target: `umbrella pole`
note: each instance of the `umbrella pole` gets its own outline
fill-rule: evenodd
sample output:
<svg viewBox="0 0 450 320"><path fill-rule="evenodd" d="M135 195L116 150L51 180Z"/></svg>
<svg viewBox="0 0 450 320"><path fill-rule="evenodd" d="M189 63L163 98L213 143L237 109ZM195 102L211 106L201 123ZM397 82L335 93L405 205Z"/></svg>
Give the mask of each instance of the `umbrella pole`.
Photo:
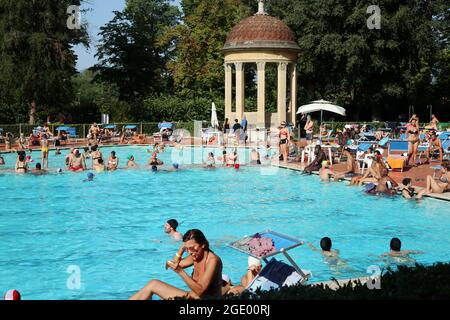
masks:
<svg viewBox="0 0 450 320"><path fill-rule="evenodd" d="M321 110L321 120L320 125L322 125L323 119L323 110Z"/></svg>

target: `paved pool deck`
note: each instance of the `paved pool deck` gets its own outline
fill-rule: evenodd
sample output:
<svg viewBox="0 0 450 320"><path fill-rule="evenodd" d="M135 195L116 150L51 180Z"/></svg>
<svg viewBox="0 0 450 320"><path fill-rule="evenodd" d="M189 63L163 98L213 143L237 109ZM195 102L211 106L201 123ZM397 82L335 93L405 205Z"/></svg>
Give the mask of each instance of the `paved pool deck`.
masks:
<svg viewBox="0 0 450 320"><path fill-rule="evenodd" d="M400 184L404 178L412 178L413 184L418 190L423 189L426 185L425 178L429 175L433 175L434 171L431 167L430 163L426 165L421 165L417 167L409 168L402 172L392 171L388 175L395 181ZM273 164L274 165L283 168L296 171L303 172L307 164L303 163L295 162L283 163ZM450 191L442 194L431 194L427 196L439 200L450 201ZM340 164L335 164L331 167L336 173L345 172L346 167L346 163L338 163ZM314 172L312 173L318 175L318 172ZM352 179L344 179L349 181Z"/></svg>

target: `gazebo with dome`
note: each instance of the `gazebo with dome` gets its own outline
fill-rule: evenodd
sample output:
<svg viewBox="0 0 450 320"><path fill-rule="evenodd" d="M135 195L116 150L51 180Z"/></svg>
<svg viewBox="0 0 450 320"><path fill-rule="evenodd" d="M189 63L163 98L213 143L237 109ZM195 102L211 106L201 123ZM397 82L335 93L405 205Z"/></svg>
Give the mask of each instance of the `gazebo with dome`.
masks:
<svg viewBox="0 0 450 320"><path fill-rule="evenodd" d="M300 51L293 32L284 22L267 14L264 8L264 0L259 0L259 10L256 14L243 20L234 27L228 35L226 42L222 50L225 56L225 117L231 120L237 119L241 120L245 115L250 124L254 124L258 127L270 128L276 126L283 121L291 122L295 124L296 120L297 98L297 58ZM257 64L257 112L245 112L245 85L244 64ZM277 65L277 113L270 113L266 112L266 94L265 90L266 66L269 62ZM233 101L233 75L235 76L235 101ZM290 88L290 97L288 97L288 84ZM233 111L233 102L235 103L235 111Z"/></svg>

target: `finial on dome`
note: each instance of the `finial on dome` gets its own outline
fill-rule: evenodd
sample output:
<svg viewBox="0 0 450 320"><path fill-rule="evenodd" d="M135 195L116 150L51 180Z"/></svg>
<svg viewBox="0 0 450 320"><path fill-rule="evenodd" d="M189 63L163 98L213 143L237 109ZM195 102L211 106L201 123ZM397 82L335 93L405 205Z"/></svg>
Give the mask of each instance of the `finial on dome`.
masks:
<svg viewBox="0 0 450 320"><path fill-rule="evenodd" d="M264 5L264 0L258 0L259 4L258 11L256 14L257 15L268 15L265 10Z"/></svg>

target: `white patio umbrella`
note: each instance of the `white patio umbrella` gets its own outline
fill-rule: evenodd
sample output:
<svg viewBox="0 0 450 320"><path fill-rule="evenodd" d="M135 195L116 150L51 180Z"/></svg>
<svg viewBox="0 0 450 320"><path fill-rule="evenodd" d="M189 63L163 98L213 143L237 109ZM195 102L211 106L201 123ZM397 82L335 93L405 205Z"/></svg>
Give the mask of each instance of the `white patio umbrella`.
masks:
<svg viewBox="0 0 450 320"><path fill-rule="evenodd" d="M216 106L214 102L212 103L211 120L211 125L213 128L217 128L219 127L219 123L217 115Z"/></svg>
<svg viewBox="0 0 450 320"><path fill-rule="evenodd" d="M318 100L320 101L315 101L310 104L302 106L299 108L297 114L306 114L316 112L321 112L321 122L322 124L323 115L323 111L327 111L330 112L344 116L346 116L346 110L343 108L332 103L328 101L322 100Z"/></svg>

